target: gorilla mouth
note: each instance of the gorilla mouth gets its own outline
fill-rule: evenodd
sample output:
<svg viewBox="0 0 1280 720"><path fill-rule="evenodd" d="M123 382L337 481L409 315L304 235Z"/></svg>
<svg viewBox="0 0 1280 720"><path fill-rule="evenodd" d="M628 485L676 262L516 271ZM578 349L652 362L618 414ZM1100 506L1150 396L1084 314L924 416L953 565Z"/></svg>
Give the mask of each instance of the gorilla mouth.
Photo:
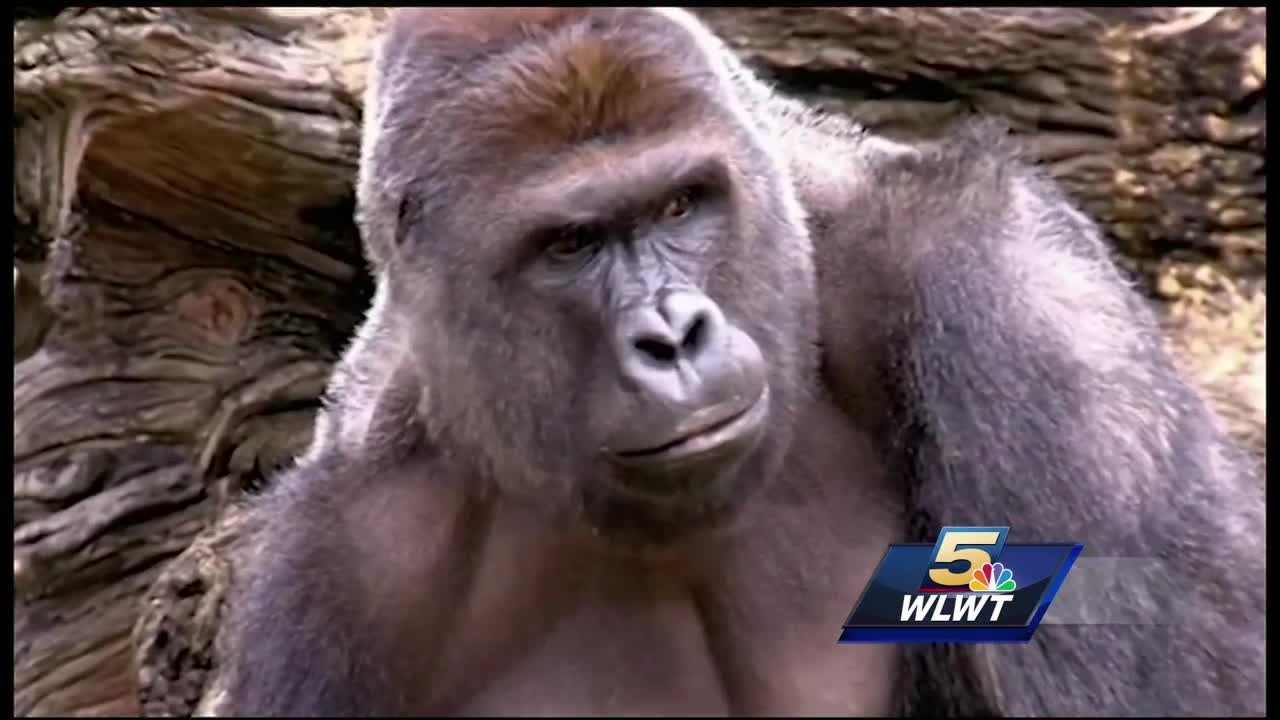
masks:
<svg viewBox="0 0 1280 720"><path fill-rule="evenodd" d="M647 448L614 451L614 458L621 463L628 465L670 464L701 457L710 454L730 454L738 451L752 439L765 420L768 408L768 386L747 404L723 403L699 410L677 426L675 439Z"/></svg>

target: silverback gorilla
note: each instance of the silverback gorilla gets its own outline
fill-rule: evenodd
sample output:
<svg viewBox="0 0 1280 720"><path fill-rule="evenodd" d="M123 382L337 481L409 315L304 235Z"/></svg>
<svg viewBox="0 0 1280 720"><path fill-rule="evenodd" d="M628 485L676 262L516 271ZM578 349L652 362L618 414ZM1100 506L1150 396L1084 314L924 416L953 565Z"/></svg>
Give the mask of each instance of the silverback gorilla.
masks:
<svg viewBox="0 0 1280 720"><path fill-rule="evenodd" d="M439 8L396 10L385 29L370 78L358 192L358 218L378 289L364 326L336 370L311 449L258 500L256 549L231 608L223 712L240 716L571 714L1165 715L1263 713L1263 488L1229 446L1210 410L1164 353L1150 311L1114 268L1096 228L985 125L966 126L940 142L902 147L773 94L687 12L652 8ZM889 542L932 540L942 525L1011 525L1017 542L1080 540L1087 555L1162 560L1182 575L1159 609L1161 625L1045 625L1027 645L837 645L840 628Z"/></svg>

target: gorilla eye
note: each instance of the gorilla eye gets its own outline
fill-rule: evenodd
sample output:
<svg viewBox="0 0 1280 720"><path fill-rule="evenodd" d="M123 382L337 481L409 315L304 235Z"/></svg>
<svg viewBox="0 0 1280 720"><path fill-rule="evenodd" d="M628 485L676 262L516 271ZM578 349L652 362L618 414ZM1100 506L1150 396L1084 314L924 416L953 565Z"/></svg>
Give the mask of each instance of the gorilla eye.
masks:
<svg viewBox="0 0 1280 720"><path fill-rule="evenodd" d="M669 219L681 219L688 216L692 212L696 199L696 190L693 188L687 188L680 191L668 201L662 212L663 217Z"/></svg>
<svg viewBox="0 0 1280 720"><path fill-rule="evenodd" d="M567 226L554 231L551 235L550 241L546 248L546 253L552 258L562 260L570 260L594 254L602 242L602 234L598 228L591 226Z"/></svg>

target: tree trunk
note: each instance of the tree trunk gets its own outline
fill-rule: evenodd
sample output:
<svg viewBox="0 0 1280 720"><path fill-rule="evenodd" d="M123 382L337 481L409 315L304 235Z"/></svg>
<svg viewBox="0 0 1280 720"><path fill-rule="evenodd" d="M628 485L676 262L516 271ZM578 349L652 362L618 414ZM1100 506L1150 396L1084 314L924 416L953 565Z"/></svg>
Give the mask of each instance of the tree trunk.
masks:
<svg viewBox="0 0 1280 720"><path fill-rule="evenodd" d="M364 72L383 11L365 8L80 8L15 21L15 477L15 714L190 714L208 693L223 598L233 581L242 497L305 445L324 377L362 313L371 293L351 215ZM791 91L897 137L926 137L971 109L1004 117L1083 208L1100 221L1169 320L1174 344L1214 394L1241 436L1264 448L1265 406L1255 402L1265 354L1265 9L1037 9L709 8L698 11L744 56Z"/></svg>
<svg viewBox="0 0 1280 720"><path fill-rule="evenodd" d="M1090 214L1103 222L1128 253L1154 257L1176 247L1229 257L1243 266L1261 263L1264 255L1265 155L1265 9L1203 8L1132 9L826 8L772 8L748 11L719 8L703 10L702 15L731 37L746 57L771 69L775 77L805 89L884 133L909 136L931 135L951 120L973 110L1005 118Z"/></svg>
<svg viewBox="0 0 1280 720"><path fill-rule="evenodd" d="M351 178L357 150L358 91L342 81L350 59L353 78L362 60L341 54L351 36L364 53L366 35L323 30L323 21L293 36L289 22L255 10L69 9L53 23L33 19L15 25L15 259L43 265L44 298L32 298L32 277L15 288L33 317L52 312L38 349L16 347L15 383L15 714L137 713L140 669L150 688L158 681L149 667L135 668L131 633L148 587L167 588L163 568L213 522L225 500L303 447L325 375L368 300L370 290L351 220Z"/></svg>

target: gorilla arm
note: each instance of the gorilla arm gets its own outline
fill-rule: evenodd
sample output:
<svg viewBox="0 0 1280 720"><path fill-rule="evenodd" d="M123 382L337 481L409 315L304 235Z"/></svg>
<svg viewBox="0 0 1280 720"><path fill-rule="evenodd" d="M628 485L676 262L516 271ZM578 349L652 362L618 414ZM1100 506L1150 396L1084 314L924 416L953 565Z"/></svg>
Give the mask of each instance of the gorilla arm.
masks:
<svg viewBox="0 0 1280 720"><path fill-rule="evenodd" d="M452 495L450 485L426 480L446 473L445 460L421 438L414 412L421 392L403 360L396 360L399 346L387 323L385 290L380 287L369 319L337 367L316 425L312 449L292 468L279 476L250 508L254 556L239 564L248 572L237 585L227 639L236 659L226 666L226 692L217 713L235 717L310 716L380 716L400 714L416 700L406 693L420 687L436 656L422 639L443 637L442 613L465 587L467 569L454 564L456 543L468 541L464 528L473 509Z"/></svg>
<svg viewBox="0 0 1280 720"><path fill-rule="evenodd" d="M410 701L404 691L420 686L432 654L421 643L422 638L439 637L443 630L436 608L447 607L451 591L465 584L460 572L445 561L446 535L459 532L456 513L440 518L443 509L458 509L458 504L431 503L431 493L421 491L422 463L406 463L382 473L344 470L336 459L312 458L277 479L270 492L252 511L260 528L253 550L259 554L236 597L237 622L230 626L237 660L228 666L226 702L218 714L239 717L308 716L376 716L401 713Z"/></svg>
<svg viewBox="0 0 1280 720"><path fill-rule="evenodd" d="M1265 547L1261 481L1245 471L1205 403L1175 368L1163 348L1148 306L1120 278L1095 227L1051 186L1012 158L992 132L970 131L936 146L880 158L875 148L839 205L822 206L820 193L809 193L821 294L825 381L851 420L869 430L907 486L913 541L931 541L942 525L1011 525L1013 542L1082 541L1085 555L1147 559L1177 573L1165 580L1170 591L1136 613L1159 625L1044 626L1028 645L911 646L907 670L906 712L1030 715L1262 713Z"/></svg>

